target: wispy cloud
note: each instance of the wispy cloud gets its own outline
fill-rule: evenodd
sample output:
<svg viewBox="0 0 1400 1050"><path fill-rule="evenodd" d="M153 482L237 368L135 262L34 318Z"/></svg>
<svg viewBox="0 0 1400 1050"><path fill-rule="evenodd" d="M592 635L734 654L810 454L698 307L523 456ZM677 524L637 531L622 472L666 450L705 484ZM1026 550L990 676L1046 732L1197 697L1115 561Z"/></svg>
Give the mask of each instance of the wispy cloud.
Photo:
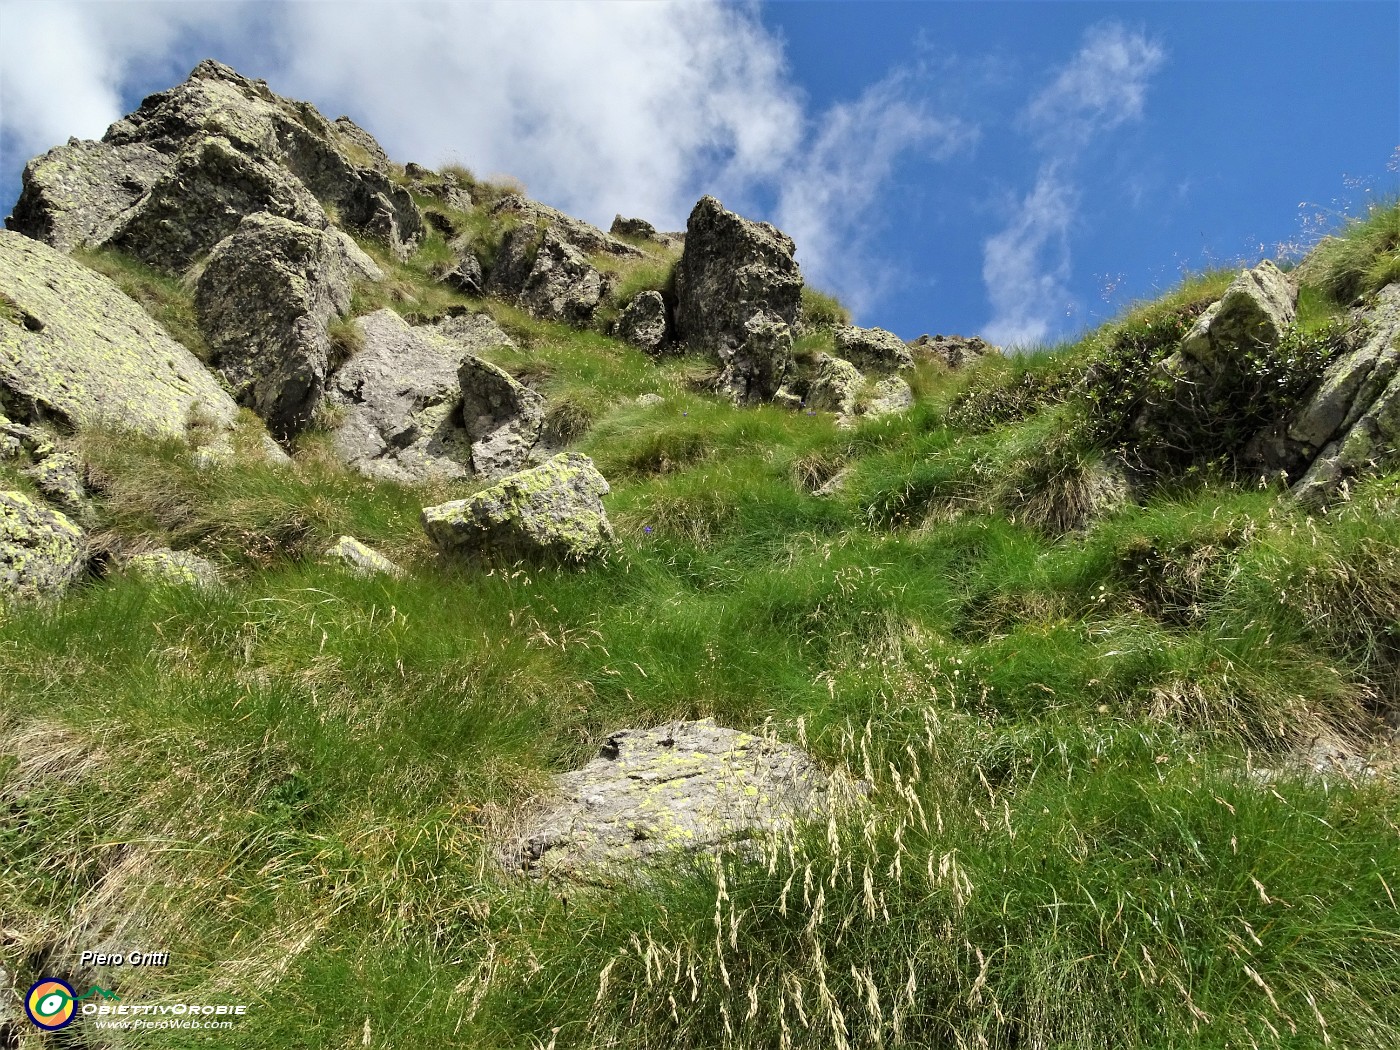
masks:
<svg viewBox="0 0 1400 1050"><path fill-rule="evenodd" d="M1080 196L1075 168L1084 151L1097 139L1142 116L1149 80L1166 59L1163 49L1143 36L1114 23L1088 29L1078 52L1027 105L1020 122L1029 135L1040 158L1035 187L1018 202L1005 228L984 242L983 279L995 314L984 331L992 340L1006 346L1029 345L1042 341L1054 332L1059 316L1074 307L1067 287L1071 264L1070 234L1077 215Z"/></svg>
<svg viewBox="0 0 1400 1050"><path fill-rule="evenodd" d="M858 313L893 281L892 271L873 260L867 250L877 209L889 215L895 211L883 193L900 158L913 152L944 160L976 143L977 128L953 116L933 114L908 74L898 70L865 90L857 100L832 106L818 121L818 129L780 181L777 212L779 225L795 238L806 277L817 284L840 289L848 304Z"/></svg>
<svg viewBox="0 0 1400 1050"><path fill-rule="evenodd" d="M766 29L751 5L710 2L655 4L554 0L466 3L372 0L355 3L96 3L73 0L2 0L6 28L30 44L0 53L0 139L6 146L6 170L71 136L98 137L119 116L134 85L171 84L202 57L216 57L287 95L312 99L332 117L345 112L372 132L397 160L465 163L482 175L509 173L522 179L534 196L604 226L620 211L677 229L700 194L713 191L740 208L773 203L772 218L794 236L809 275L860 306L887 277L859 247L899 159L913 151L941 158L975 140L973 128L930 111L911 75L896 73L821 113L810 113L788 67L782 41Z"/></svg>

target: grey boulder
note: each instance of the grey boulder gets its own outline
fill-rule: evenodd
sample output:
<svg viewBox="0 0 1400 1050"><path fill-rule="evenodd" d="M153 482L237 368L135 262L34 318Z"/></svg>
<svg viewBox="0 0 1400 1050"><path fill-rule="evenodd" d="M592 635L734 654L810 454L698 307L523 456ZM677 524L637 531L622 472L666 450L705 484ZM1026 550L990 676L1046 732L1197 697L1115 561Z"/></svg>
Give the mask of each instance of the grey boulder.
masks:
<svg viewBox="0 0 1400 1050"><path fill-rule="evenodd" d="M557 777L555 803L525 832L512 860L534 876L606 883L636 872L638 865L687 852L712 852L743 846L756 837L785 831L802 821L826 816L830 786L828 775L800 749L759 736L720 727L712 719L676 722L646 730L625 730L611 734L594 759L580 769Z"/></svg>
<svg viewBox="0 0 1400 1050"><path fill-rule="evenodd" d="M604 554L615 539L600 498L610 487L589 458L577 453L563 453L532 469L517 473L467 499L423 509L422 522L429 539L443 552L465 555L499 555L508 558L552 562L577 562Z"/></svg>
<svg viewBox="0 0 1400 1050"><path fill-rule="evenodd" d="M341 536L325 553L326 558L338 564L354 575L362 577L370 577L380 575L399 577L404 575L404 570L392 561L353 537Z"/></svg>
<svg viewBox="0 0 1400 1050"><path fill-rule="evenodd" d="M189 587L208 590L218 588L223 581L215 565L207 559L187 551L176 551L166 547L131 555L124 563L127 572L149 584L158 586Z"/></svg>
<svg viewBox="0 0 1400 1050"><path fill-rule="evenodd" d="M1242 271L1227 289L1221 300L1202 313L1180 344L1179 354L1213 372L1228 367L1245 352L1275 347L1295 317L1297 290L1289 279L1272 262L1266 261L1251 270Z"/></svg>
<svg viewBox="0 0 1400 1050"><path fill-rule="evenodd" d="M258 412L278 439L291 437L308 425L322 396L333 355L326 323L349 310L353 264L343 238L334 231L318 229L262 212L243 219L237 230L214 248L197 284L195 302L199 323L212 352L213 363L229 383L238 401Z"/></svg>
<svg viewBox="0 0 1400 1050"><path fill-rule="evenodd" d="M327 390L327 402L338 407L340 420L334 429L334 447L342 460L366 476L410 483L467 477L471 472L471 437L463 426L460 413L461 398L458 371L465 353L460 347L427 329L413 329L393 310L383 309L355 320L362 348L334 373Z"/></svg>
<svg viewBox="0 0 1400 1050"><path fill-rule="evenodd" d="M932 335L924 334L907 344L915 358L937 361L954 370L966 367L985 357L994 356L1001 353L1000 348L978 337Z"/></svg>
<svg viewBox="0 0 1400 1050"><path fill-rule="evenodd" d="M835 347L838 355L863 370L886 372L893 372L912 367L913 357L909 347L894 334L879 328L861 328L853 326L838 326L835 331Z"/></svg>
<svg viewBox="0 0 1400 1050"><path fill-rule="evenodd" d="M865 414L872 417L877 417L904 412L914 404L913 393L907 382L899 376L887 376L876 384L865 407Z"/></svg>
<svg viewBox="0 0 1400 1050"><path fill-rule="evenodd" d="M549 229L541 233L531 227L521 226L506 234L490 279L490 291L515 299L531 314L541 319L563 321L578 325L588 324L602 297L603 277L579 249Z"/></svg>
<svg viewBox="0 0 1400 1050"><path fill-rule="evenodd" d="M666 306L662 295L654 290L647 290L640 293L624 306L617 323L617 334L619 338L644 350L653 352L661 348L665 342L667 334Z"/></svg>
<svg viewBox="0 0 1400 1050"><path fill-rule="evenodd" d="M471 463L477 475L487 478L498 478L518 471L528 463L531 452L539 441L544 420L545 404L542 396L520 383L502 369L479 358L468 356L462 361L457 373L461 396L461 416L463 425L471 442Z"/></svg>
<svg viewBox="0 0 1400 1050"><path fill-rule="evenodd" d="M862 374L852 363L840 358L823 354L818 356L816 372L811 381L806 399L806 406L813 410L834 412L841 415L853 414L864 382Z"/></svg>
<svg viewBox="0 0 1400 1050"><path fill-rule="evenodd" d="M724 345L717 352L721 370L716 382L717 391L727 396L738 405L772 400L777 396L793 366L793 339L789 325L771 313L761 312L752 315L744 325L742 341L734 346Z"/></svg>

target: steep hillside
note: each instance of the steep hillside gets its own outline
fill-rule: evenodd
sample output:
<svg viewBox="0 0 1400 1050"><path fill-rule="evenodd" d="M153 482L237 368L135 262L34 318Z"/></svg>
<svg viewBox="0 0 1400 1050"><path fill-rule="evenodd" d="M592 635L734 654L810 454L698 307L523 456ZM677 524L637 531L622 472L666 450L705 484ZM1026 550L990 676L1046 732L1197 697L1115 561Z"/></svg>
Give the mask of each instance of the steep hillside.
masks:
<svg viewBox="0 0 1400 1050"><path fill-rule="evenodd" d="M365 132L208 61L92 142L71 142L33 160L0 250L0 1047L881 1047L1394 1047L1400 1032L1400 206L1359 217L1287 273L1272 264L1199 275L1072 343L1017 357L961 336L897 337L852 325L838 302L805 285L787 235L701 199L682 234L621 217L607 233L467 171L395 165ZM72 986L75 1022L50 1037L26 1017L27 990L46 977ZM228 1029L109 1027L109 1022L189 1021L187 1003L247 1007L212 1019Z"/></svg>

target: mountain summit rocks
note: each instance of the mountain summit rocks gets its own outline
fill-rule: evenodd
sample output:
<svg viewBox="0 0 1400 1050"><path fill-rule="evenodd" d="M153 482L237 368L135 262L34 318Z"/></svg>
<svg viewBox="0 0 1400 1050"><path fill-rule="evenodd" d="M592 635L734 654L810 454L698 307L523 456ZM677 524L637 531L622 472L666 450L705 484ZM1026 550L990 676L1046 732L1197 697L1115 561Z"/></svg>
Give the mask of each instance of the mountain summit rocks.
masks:
<svg viewBox="0 0 1400 1050"><path fill-rule="evenodd" d="M24 170L22 192L6 227L64 250L112 243L160 268L176 273L235 229L243 216L264 210L317 227L326 225L325 207L331 207L345 226L377 238L399 254L407 254L425 233L422 218L408 191L388 178L389 162L373 139L346 118L328 122L312 105L276 96L264 82L246 78L216 61L200 62L183 84L145 98L138 110L110 126L100 143L72 140L31 161Z"/></svg>

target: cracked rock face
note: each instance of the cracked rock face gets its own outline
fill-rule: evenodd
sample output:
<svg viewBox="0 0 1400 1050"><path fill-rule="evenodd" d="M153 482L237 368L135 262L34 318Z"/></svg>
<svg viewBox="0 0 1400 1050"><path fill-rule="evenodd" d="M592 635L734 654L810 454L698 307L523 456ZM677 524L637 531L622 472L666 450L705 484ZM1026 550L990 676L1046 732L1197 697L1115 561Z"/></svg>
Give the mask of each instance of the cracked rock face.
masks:
<svg viewBox="0 0 1400 1050"><path fill-rule="evenodd" d="M0 309L0 410L19 423L52 421L67 429L110 422L157 436L185 438L193 415L213 422L220 432L232 427L238 407L198 359L106 278L40 242L6 231L0 231Z"/></svg>
<svg viewBox="0 0 1400 1050"><path fill-rule="evenodd" d="M198 282L195 302L199 323L213 354L214 363L229 383L238 401L256 411L279 439L293 436L307 425L322 396L333 353L326 323L349 310L352 273L357 270L343 238L335 231L315 228L262 212L244 219L236 231L216 246Z"/></svg>
<svg viewBox="0 0 1400 1050"><path fill-rule="evenodd" d="M863 370L883 372L893 372L913 367L913 357L909 347L894 334L884 329L843 326L835 331L835 345L838 355Z"/></svg>
<svg viewBox="0 0 1400 1050"><path fill-rule="evenodd" d="M641 863L677 851L713 851L789 827L797 821L826 815L829 785L828 775L797 747L726 728L708 720L675 722L657 728L613 732L594 759L581 769L557 777L557 800L523 836L517 856L520 867L537 876L606 881Z"/></svg>
<svg viewBox="0 0 1400 1050"><path fill-rule="evenodd" d="M793 239L769 224L752 222L724 209L717 199L707 196L698 201L688 220L684 249L676 271L675 331L691 350L711 354L721 367L717 389L739 404L773 400L792 367L792 331L799 318L802 276L795 260Z"/></svg>
<svg viewBox="0 0 1400 1050"><path fill-rule="evenodd" d="M344 461L366 476L412 483L471 476L471 438L463 426L459 410L461 395L457 374L465 352L460 347L438 337L430 330L412 328L397 314L386 308L355 320L363 348L335 372L327 392L328 401L339 408L343 418L334 432L335 450Z"/></svg>

